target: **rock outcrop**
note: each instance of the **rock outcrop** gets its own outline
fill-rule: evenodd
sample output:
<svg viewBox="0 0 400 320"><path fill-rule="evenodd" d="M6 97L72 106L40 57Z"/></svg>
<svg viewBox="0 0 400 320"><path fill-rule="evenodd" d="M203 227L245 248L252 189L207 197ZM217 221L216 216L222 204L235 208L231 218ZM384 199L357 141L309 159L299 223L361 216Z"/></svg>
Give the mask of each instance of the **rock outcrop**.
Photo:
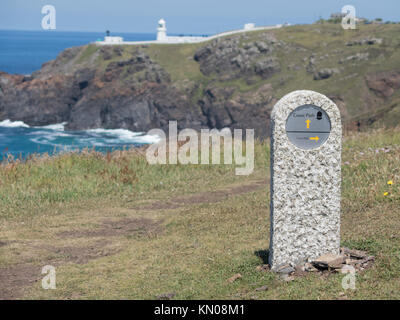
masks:
<svg viewBox="0 0 400 320"><path fill-rule="evenodd" d="M383 43L383 39L379 38L365 38L363 39L353 40L346 43L347 46L351 46L358 45L362 46L363 45L368 45L381 44Z"/></svg>
<svg viewBox="0 0 400 320"><path fill-rule="evenodd" d="M391 70L393 71L375 73L373 74L368 74L366 77L366 82L368 87L377 95L384 98L388 98L392 96L396 91L400 89L400 70Z"/></svg>
<svg viewBox="0 0 400 320"><path fill-rule="evenodd" d="M327 79L336 74L340 72L338 69L334 68L334 69L325 68L318 71L314 74L314 80L322 80Z"/></svg>
<svg viewBox="0 0 400 320"><path fill-rule="evenodd" d="M222 80L231 80L237 78L244 77L248 78L255 75L260 75L265 79L275 73L280 71L280 66L279 62L272 54L276 48L282 46L283 42L278 42L275 38L270 36L264 39L240 45L240 38L236 37L225 40L220 38L215 40L210 44L198 50L195 54L194 58L200 65L200 69L203 74L207 76L216 75L222 78Z"/></svg>

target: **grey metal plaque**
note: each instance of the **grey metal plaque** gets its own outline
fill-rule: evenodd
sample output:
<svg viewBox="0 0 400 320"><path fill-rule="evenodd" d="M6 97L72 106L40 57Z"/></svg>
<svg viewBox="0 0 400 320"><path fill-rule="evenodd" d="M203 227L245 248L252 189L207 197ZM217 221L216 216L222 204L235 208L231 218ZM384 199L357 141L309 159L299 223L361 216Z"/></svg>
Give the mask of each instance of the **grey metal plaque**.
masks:
<svg viewBox="0 0 400 320"><path fill-rule="evenodd" d="M331 123L328 115L323 109L314 105L304 105L297 108L291 112L286 122L286 132L291 143L301 149L308 150L317 148L325 143L329 136L331 131Z"/></svg>

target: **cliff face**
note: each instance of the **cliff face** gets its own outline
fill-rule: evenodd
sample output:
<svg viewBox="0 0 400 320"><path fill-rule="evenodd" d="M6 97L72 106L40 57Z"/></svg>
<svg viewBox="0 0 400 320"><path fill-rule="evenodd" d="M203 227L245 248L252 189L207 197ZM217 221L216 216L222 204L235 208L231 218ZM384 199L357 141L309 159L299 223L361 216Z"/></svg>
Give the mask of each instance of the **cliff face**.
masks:
<svg viewBox="0 0 400 320"><path fill-rule="evenodd" d="M4 73L0 74L1 94L0 110L2 119L21 120L30 125L43 125L51 123L68 122L68 129L111 128L125 128L137 131L145 131L152 127L159 127L166 123L166 119L188 120L198 118L198 113L185 110L188 104L184 96L171 87L171 81L168 73L141 51L135 52L130 58L111 62L103 69L97 65L89 63L81 68L74 65L70 68L66 67L63 61L65 56L74 58L87 48L72 48L63 53L58 59L47 64L38 72L29 77L9 75ZM135 81L124 81L123 76L141 74ZM113 48L108 47L99 49L99 53L106 57Z"/></svg>
<svg viewBox="0 0 400 320"><path fill-rule="evenodd" d="M179 128L254 128L258 137L267 137L269 130L269 117L271 109L278 99L288 92L299 89L311 89L326 94L340 106L344 124L348 127L396 125L400 119L400 25L376 26L364 26L356 32L342 30L338 25L311 25L271 31L255 32L222 38L203 44L132 46L111 46L99 47L92 45L67 49L54 60L44 64L42 69L28 77L0 72L0 119L21 120L30 125L44 125L63 122L68 122L67 129L76 130L95 128L124 128L134 131L146 131L152 128L166 129L170 120L177 120Z"/></svg>

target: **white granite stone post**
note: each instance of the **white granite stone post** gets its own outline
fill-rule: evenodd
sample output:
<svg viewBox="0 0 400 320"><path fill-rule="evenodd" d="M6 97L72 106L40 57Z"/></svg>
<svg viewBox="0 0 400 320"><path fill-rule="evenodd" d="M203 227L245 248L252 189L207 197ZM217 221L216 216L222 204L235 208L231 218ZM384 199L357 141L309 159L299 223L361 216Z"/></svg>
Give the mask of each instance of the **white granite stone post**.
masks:
<svg viewBox="0 0 400 320"><path fill-rule="evenodd" d="M340 112L336 105L324 95L311 91L295 91L285 96L274 106L271 117L271 201L270 206L271 214L269 263L273 271L287 264L296 265L308 260L314 259L325 253L339 254L340 244L340 212L341 190L341 144L342 136Z"/></svg>

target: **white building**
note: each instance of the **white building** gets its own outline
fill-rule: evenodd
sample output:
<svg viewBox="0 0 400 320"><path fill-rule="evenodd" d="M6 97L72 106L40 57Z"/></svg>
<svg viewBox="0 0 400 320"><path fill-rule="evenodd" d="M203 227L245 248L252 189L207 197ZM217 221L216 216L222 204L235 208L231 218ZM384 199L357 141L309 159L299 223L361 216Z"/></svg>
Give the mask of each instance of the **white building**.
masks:
<svg viewBox="0 0 400 320"><path fill-rule="evenodd" d="M120 43L119 44L123 43L123 38L118 36L107 36L104 38L104 42L107 44L116 44Z"/></svg>
<svg viewBox="0 0 400 320"><path fill-rule="evenodd" d="M248 23L244 25L244 30L250 30L255 28L255 24L253 23Z"/></svg>

